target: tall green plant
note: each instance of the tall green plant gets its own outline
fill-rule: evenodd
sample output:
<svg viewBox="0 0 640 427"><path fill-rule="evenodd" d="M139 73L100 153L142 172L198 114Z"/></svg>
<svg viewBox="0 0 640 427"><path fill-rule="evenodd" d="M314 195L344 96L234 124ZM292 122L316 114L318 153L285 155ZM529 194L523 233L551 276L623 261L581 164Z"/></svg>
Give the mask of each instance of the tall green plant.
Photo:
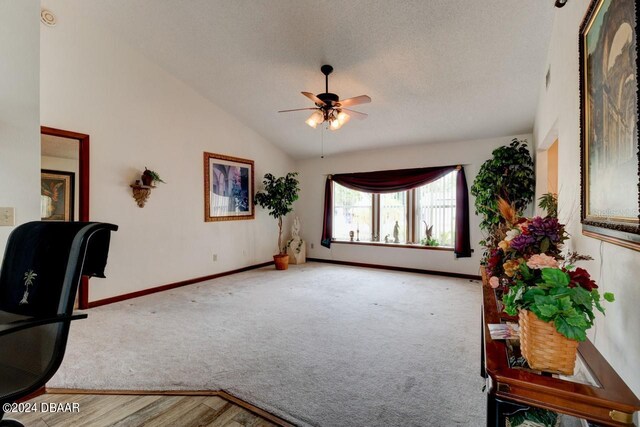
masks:
<svg viewBox="0 0 640 427"><path fill-rule="evenodd" d="M277 178L273 175L269 173L264 176L263 183L265 187L263 191L258 191L254 198L255 203L264 208L269 210L269 214L278 220L279 233L278 236L278 249L280 254L286 254L286 247L282 245L282 230L283 218L294 209L292 207L294 201L298 200L299 183L296 177L298 172L289 172L286 176Z"/></svg>
<svg viewBox="0 0 640 427"><path fill-rule="evenodd" d="M475 198L476 214L480 214L484 217L479 226L491 234L501 222L501 218L498 207L498 199L503 198L514 206L519 216L532 201L535 193L535 173L532 159L525 140L521 141L515 138L508 146L499 147L492 152L492 157L483 164L471 188L471 193Z"/></svg>

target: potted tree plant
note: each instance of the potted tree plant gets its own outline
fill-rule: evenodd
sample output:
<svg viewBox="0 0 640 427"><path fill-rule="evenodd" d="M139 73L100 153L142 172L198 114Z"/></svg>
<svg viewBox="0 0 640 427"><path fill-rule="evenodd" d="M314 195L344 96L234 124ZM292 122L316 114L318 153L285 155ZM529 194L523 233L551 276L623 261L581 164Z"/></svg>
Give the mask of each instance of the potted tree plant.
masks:
<svg viewBox="0 0 640 427"><path fill-rule="evenodd" d="M299 183L296 177L298 172L289 172L286 176L277 178L273 175L269 173L265 175L263 180L264 190L256 193L254 200L257 205L269 210L269 214L277 219L279 232L278 235L278 248L279 252L274 258L276 269L285 271L288 267L288 261L289 257L286 252L286 246L282 244L282 232L283 218L292 211L293 202L298 199Z"/></svg>
<svg viewBox="0 0 640 427"><path fill-rule="evenodd" d="M535 191L535 173L531 156L525 140L521 141L514 138L508 146L499 147L492 152L492 158L483 163L478 174L475 179L470 192L475 198L476 214L480 214L484 217L480 227L491 233L493 227L500 223L501 218L498 207L498 199L502 198L514 206L518 215L522 214L523 210L532 202Z"/></svg>
<svg viewBox="0 0 640 427"><path fill-rule="evenodd" d="M525 140L521 141L515 138L508 146L499 147L492 152L492 158L483 163L471 187L470 192L475 198L476 215L480 214L483 218L479 227L487 232L487 237L479 243L487 248L483 257L482 265L486 264L492 250L496 248L500 237L499 228L504 225L504 218L500 215L499 200L503 200L514 207L516 215L521 215L524 210L533 200L535 192L535 173L531 156Z"/></svg>

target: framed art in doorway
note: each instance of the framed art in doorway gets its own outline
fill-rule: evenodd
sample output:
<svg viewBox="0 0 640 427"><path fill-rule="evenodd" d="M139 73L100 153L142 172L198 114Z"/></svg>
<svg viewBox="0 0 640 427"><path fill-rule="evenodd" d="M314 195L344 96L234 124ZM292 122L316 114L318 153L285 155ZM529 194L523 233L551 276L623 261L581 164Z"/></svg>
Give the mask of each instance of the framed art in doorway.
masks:
<svg viewBox="0 0 640 427"><path fill-rule="evenodd" d="M74 196L75 174L71 172L41 169L41 220L46 221L74 221Z"/></svg>

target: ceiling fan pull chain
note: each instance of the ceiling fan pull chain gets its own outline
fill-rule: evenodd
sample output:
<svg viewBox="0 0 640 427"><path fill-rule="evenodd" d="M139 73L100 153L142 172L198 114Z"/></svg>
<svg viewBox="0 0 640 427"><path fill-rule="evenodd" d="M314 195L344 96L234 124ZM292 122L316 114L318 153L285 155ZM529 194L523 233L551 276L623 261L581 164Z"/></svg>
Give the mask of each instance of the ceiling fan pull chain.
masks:
<svg viewBox="0 0 640 427"><path fill-rule="evenodd" d="M324 138L325 128L323 125L321 133L321 159L324 159Z"/></svg>

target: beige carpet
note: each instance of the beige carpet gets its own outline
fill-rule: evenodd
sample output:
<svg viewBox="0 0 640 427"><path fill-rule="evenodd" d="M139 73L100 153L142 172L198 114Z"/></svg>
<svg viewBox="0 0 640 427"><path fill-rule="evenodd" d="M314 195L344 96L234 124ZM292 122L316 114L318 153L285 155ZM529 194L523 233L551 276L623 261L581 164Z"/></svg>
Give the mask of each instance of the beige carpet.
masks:
<svg viewBox="0 0 640 427"><path fill-rule="evenodd" d="M74 322L65 359L57 375L47 384L51 387L103 389L222 389L299 425L322 426L479 426L485 423L485 397L479 372L479 331L481 292L479 283L467 280L315 263L308 263L280 273L268 267L89 310L89 319Z"/></svg>

